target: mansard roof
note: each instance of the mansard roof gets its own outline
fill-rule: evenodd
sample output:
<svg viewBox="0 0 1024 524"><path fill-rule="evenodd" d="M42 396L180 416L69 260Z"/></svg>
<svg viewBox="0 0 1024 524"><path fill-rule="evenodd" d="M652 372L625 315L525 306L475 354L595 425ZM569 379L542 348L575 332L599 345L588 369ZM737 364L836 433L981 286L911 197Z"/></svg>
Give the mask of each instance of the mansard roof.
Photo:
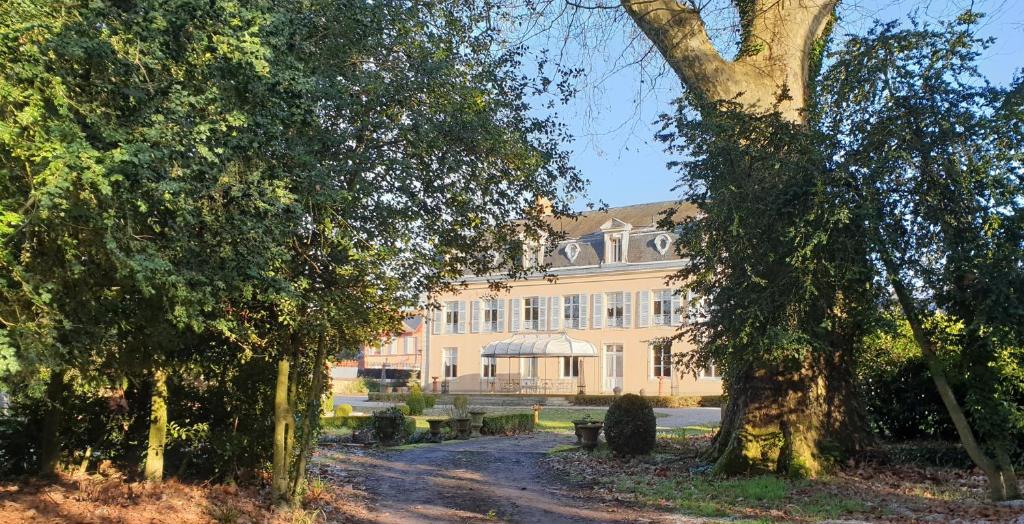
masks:
<svg viewBox="0 0 1024 524"><path fill-rule="evenodd" d="M588 235L600 233L603 225L613 219L619 222L630 224L634 231L643 228L654 228L657 221L661 219L661 213L670 208L677 208L674 218L678 220L696 214L696 206L688 203L680 204L674 201L657 202L640 204L589 211L583 213L577 217L562 217L552 220L552 225L556 231L563 231L567 238L580 238Z"/></svg>
<svg viewBox="0 0 1024 524"><path fill-rule="evenodd" d="M563 232L566 237L545 259L552 269L592 266L601 265L604 254L605 233L629 230L629 239L625 264L679 260L672 246L677 236L673 233L658 229L656 225L665 210L676 208L674 218L678 220L695 215L697 210L693 204L679 204L673 201L664 201L585 212L578 217L552 219L554 230ZM663 236L668 236L668 245L658 240ZM571 250L579 250L574 258L570 256Z"/></svg>

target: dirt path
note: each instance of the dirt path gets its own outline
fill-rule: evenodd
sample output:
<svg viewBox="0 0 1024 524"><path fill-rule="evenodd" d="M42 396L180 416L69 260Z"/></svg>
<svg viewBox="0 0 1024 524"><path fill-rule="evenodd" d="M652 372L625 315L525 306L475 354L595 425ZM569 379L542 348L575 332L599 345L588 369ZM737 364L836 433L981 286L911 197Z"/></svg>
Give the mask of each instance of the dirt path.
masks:
<svg viewBox="0 0 1024 524"><path fill-rule="evenodd" d="M426 446L398 452L362 453L323 450L319 455L320 464L360 488L367 495L369 510L354 520L362 522L393 523L474 522L558 523L685 522L676 516L593 502L576 496L577 490L551 477L540 463L546 452L559 444L572 444L574 436L540 432L531 435L512 437L488 437Z"/></svg>

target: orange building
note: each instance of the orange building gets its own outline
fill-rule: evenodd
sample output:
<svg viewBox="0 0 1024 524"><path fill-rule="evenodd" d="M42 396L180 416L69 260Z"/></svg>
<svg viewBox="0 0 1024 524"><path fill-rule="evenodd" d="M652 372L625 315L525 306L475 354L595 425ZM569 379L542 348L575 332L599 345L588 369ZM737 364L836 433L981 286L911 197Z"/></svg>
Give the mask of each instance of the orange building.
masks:
<svg viewBox="0 0 1024 524"><path fill-rule="evenodd" d="M439 298L443 307L419 325L411 343L398 339L375 358L398 365L419 366L424 385L428 390L437 384L449 392L478 392L548 394L635 392L650 395L721 395L722 384L714 368L685 376L672 368L673 356L690 349L688 342L664 343L687 319L692 297L668 285L666 279L688 262L674 254L675 235L655 227L663 211L674 206L670 201L588 212L575 219L555 219L552 225L567 236L552 252L531 254L550 266L549 273L557 277L553 283L540 275L511 283L511 290L496 294L488 288L486 278L467 278L468 288ZM690 206L677 211L677 215L696 211Z"/></svg>

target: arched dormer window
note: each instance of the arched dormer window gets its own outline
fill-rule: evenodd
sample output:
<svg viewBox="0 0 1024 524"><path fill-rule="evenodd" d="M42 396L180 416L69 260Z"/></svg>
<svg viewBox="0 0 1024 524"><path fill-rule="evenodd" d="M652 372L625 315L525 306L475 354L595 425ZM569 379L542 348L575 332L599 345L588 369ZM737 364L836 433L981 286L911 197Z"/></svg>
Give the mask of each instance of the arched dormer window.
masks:
<svg viewBox="0 0 1024 524"><path fill-rule="evenodd" d="M654 245L659 254L665 255L668 250L671 244L671 240L668 234L659 234L654 240Z"/></svg>
<svg viewBox="0 0 1024 524"><path fill-rule="evenodd" d="M580 253L581 249L578 243L572 242L565 246L564 250L566 257L570 263L574 263Z"/></svg>

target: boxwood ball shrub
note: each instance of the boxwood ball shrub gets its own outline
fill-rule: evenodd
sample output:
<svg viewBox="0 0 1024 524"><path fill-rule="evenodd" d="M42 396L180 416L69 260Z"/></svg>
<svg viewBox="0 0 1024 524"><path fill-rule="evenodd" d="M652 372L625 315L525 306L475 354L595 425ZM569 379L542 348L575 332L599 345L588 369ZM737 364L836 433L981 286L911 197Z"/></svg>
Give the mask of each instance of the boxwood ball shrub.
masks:
<svg viewBox="0 0 1024 524"><path fill-rule="evenodd" d="M423 393L417 387L410 392L405 403L408 408L410 415L422 415L426 406L426 404Z"/></svg>
<svg viewBox="0 0 1024 524"><path fill-rule="evenodd" d="M353 411L353 407L348 404L340 404L334 408L334 415L337 417L346 417L350 415Z"/></svg>
<svg viewBox="0 0 1024 524"><path fill-rule="evenodd" d="M605 416L604 423L605 438L611 450L618 455L627 456L642 455L650 453L654 449L656 438L656 418L652 407L643 397L633 394L625 394L611 404Z"/></svg>

